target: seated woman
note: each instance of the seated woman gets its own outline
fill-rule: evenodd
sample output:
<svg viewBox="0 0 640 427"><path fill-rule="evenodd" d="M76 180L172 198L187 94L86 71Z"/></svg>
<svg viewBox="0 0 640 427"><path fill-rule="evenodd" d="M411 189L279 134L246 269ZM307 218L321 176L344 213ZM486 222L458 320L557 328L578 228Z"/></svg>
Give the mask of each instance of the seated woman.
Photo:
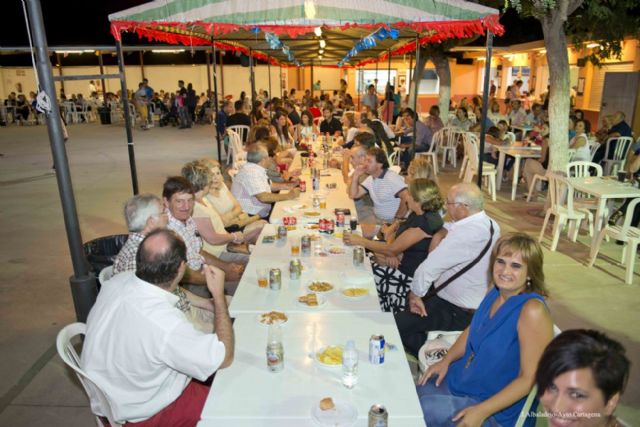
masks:
<svg viewBox="0 0 640 427"><path fill-rule="evenodd" d="M183 167L181 173L192 185L195 191L195 201L192 215L199 233L203 240L203 250L227 262L244 263L248 262L248 250L239 245L245 242L245 236L241 231L230 233L225 230L221 217L205 197L209 190L211 179L211 171L207 164L196 160L188 163Z"/></svg>
<svg viewBox="0 0 640 427"><path fill-rule="evenodd" d="M554 338L545 350L540 360L536 374L536 380L540 401L545 412L549 414L548 424L553 427L571 426L580 427L617 427L621 425L613 414L628 381L630 369L630 362L625 353L625 347L596 330L566 330Z"/></svg>
<svg viewBox="0 0 640 427"><path fill-rule="evenodd" d="M583 120L576 120L574 127L576 134L569 142L569 148L576 150L571 157L571 161L591 161L591 154L589 145L588 134L590 130L587 123Z"/></svg>
<svg viewBox="0 0 640 427"><path fill-rule="evenodd" d="M271 135L268 139L259 141L266 145L269 157L271 161L266 169L268 178L270 179L272 183L281 184L290 184L290 188L298 185L299 181L295 179L294 174L289 172L288 168L292 160L289 156L287 152L283 150L278 140ZM285 168L281 170L281 165L285 166Z"/></svg>
<svg viewBox="0 0 640 427"><path fill-rule="evenodd" d="M355 234L345 234L344 240L347 245L360 245L373 252L377 258L372 264L379 299L383 310L397 312L406 309L406 300L415 270L427 257L431 249L432 237L443 228L443 220L439 213L443 206L444 202L437 185L434 181L421 178L412 181L409 186L409 192L412 197L408 202L411 213L408 218L394 229L387 230L385 242L370 240Z"/></svg>
<svg viewBox="0 0 640 427"><path fill-rule="evenodd" d="M427 426L461 425L468 426L510 427L515 425L526 398L534 383L536 367L545 348L553 337L553 324L544 300L546 294L543 269L543 253L537 241L523 233L510 233L496 241L491 260L493 285L474 314L470 325L460 336L442 360L430 366L419 379L417 390Z"/></svg>
<svg viewBox="0 0 640 427"><path fill-rule="evenodd" d="M341 121L343 125L343 134L346 135L344 141L343 148L351 148L353 145L355 136L360 132L355 122L355 112L347 112L343 114Z"/></svg>
<svg viewBox="0 0 640 427"><path fill-rule="evenodd" d="M434 105L430 107L429 114L425 121L426 126L431 130L432 135L436 133L436 132L444 127L444 125L440 116L440 110L438 105Z"/></svg>
<svg viewBox="0 0 640 427"><path fill-rule="evenodd" d="M284 147L289 147L293 145L294 141L293 137L289 129L288 118L286 112L282 110L278 110L275 114L271 123L272 129L272 133L277 139L280 145Z"/></svg>
<svg viewBox="0 0 640 427"><path fill-rule="evenodd" d="M301 119L301 123L299 125L299 134L301 138L307 140L311 140L314 134L317 134L317 130L315 125L313 123L313 116L307 109L300 114Z"/></svg>
<svg viewBox="0 0 640 427"><path fill-rule="evenodd" d="M549 143L549 128L547 124L542 128L541 143L541 157L537 159L527 159L524 164L523 171L523 175L527 184L527 190L532 182L534 177L536 174L544 176L547 170L549 161L548 145ZM537 193L537 189L533 188L532 197L534 197Z"/></svg>
<svg viewBox="0 0 640 427"><path fill-rule="evenodd" d="M459 107L456 111L456 117L451 120L451 126L452 126L465 131L469 131L472 124L468 117L468 112L466 108Z"/></svg>
<svg viewBox="0 0 640 427"><path fill-rule="evenodd" d="M255 243L255 240L266 223L266 222L256 215L251 216L243 212L239 203L229 190L224 182L219 163L215 160L209 159L201 159L200 162L206 164L210 171L211 177L209 192L205 197L209 205L213 206L220 216L223 222L225 228L236 226L244 231L245 237L249 243ZM255 234L256 237L251 237Z"/></svg>

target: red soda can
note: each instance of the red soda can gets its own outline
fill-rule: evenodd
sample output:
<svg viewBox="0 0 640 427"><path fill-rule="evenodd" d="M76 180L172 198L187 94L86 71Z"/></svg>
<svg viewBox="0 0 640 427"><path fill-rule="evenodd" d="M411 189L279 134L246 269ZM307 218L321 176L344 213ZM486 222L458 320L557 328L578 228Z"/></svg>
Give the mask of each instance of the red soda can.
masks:
<svg viewBox="0 0 640 427"><path fill-rule="evenodd" d="M297 218L294 216L290 216L292 217L289 217L290 224L288 225L296 225L297 223Z"/></svg>
<svg viewBox="0 0 640 427"><path fill-rule="evenodd" d="M299 186L300 192L306 192L306 181L304 180L300 180L299 182Z"/></svg>
<svg viewBox="0 0 640 427"><path fill-rule="evenodd" d="M289 225L289 217L286 216L282 218L283 225Z"/></svg>
<svg viewBox="0 0 640 427"><path fill-rule="evenodd" d="M324 233L327 231L327 227L326 220L324 219L320 219L319 222L319 231L320 233Z"/></svg>
<svg viewBox="0 0 640 427"><path fill-rule="evenodd" d="M327 220L327 226L326 226L328 235L329 234L333 234L334 233L335 225L335 221L333 220Z"/></svg>

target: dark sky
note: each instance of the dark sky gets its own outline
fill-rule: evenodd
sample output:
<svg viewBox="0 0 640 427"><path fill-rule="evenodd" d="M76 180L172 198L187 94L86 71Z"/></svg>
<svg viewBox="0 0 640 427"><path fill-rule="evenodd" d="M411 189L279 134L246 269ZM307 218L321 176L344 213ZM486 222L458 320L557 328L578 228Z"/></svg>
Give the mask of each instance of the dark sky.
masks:
<svg viewBox="0 0 640 427"><path fill-rule="evenodd" d="M114 41L109 30L109 24L107 16L111 13L148 2L146 0L41 0L46 31L49 45L112 45ZM4 19L0 33L0 46L26 46L28 42L21 0L3 0L3 12L8 19ZM509 10L500 20L506 28L506 35L495 40L495 45L506 45L537 40L542 38L539 22L534 19L521 20L513 10ZM125 44L144 44L143 40L139 40L134 36L124 38Z"/></svg>

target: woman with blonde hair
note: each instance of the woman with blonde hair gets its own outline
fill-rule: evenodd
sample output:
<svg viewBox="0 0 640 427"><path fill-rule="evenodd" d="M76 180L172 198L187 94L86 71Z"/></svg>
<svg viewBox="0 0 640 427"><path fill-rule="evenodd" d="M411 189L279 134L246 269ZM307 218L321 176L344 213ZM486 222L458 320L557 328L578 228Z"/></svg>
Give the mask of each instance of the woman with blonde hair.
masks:
<svg viewBox="0 0 640 427"><path fill-rule="evenodd" d="M370 240L355 234L348 234L343 238L348 245L360 245L375 253L376 260L372 264L379 299L383 310L395 312L404 310L406 306L406 300L415 270L427 257L431 249L432 237L443 228L443 220L439 213L444 205L444 200L435 181L423 178L412 180L409 186L410 199L408 203L411 212L405 221L400 224L394 234L388 235L385 242Z"/></svg>
<svg viewBox="0 0 640 427"><path fill-rule="evenodd" d="M341 120L343 125L343 135L346 135L344 141L343 147L347 148L351 148L353 145L355 136L359 133L359 129L356 127L355 118L355 112L345 112L343 115Z"/></svg>
<svg viewBox="0 0 640 427"><path fill-rule="evenodd" d="M417 389L426 424L433 426L457 424L468 426L503 427L515 425L524 405L526 398L534 384L536 369L545 348L553 336L553 323L544 299L547 294L544 277L542 249L536 240L524 233L510 233L500 238L495 244L491 258L491 271L492 285L473 316L470 326L463 332L442 360L428 367L419 379ZM535 424L535 419L529 418L524 425L530 426Z"/></svg>
<svg viewBox="0 0 640 427"><path fill-rule="evenodd" d="M432 165L430 160L425 156L416 156L409 165L407 169L407 184L416 179L423 178L432 180L437 183L437 177L434 172L434 169Z"/></svg>

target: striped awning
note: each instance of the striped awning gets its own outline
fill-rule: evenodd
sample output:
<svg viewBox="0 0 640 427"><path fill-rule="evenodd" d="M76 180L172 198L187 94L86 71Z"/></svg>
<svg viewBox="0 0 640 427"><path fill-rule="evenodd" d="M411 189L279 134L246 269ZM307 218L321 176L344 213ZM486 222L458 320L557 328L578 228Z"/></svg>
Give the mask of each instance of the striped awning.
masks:
<svg viewBox="0 0 640 427"><path fill-rule="evenodd" d="M287 62L287 57L277 50L270 49L263 33L274 33L294 52L297 59L304 63L336 63L354 46L355 42L381 27L391 28L401 31L397 40L386 40L373 49L351 58L350 63L355 64L370 60L384 60L388 54L401 54L415 50L417 36L420 44L440 42L451 38L466 39L483 34L488 30L498 35L503 33L497 10L462 0L228 0L157 0L109 15L113 34L118 40L122 31L132 32L155 41L187 45L215 45L220 49L240 51L264 59L270 58L274 62ZM318 38L325 39L327 46L322 60L318 60ZM313 33L320 26L323 32L321 38Z"/></svg>

